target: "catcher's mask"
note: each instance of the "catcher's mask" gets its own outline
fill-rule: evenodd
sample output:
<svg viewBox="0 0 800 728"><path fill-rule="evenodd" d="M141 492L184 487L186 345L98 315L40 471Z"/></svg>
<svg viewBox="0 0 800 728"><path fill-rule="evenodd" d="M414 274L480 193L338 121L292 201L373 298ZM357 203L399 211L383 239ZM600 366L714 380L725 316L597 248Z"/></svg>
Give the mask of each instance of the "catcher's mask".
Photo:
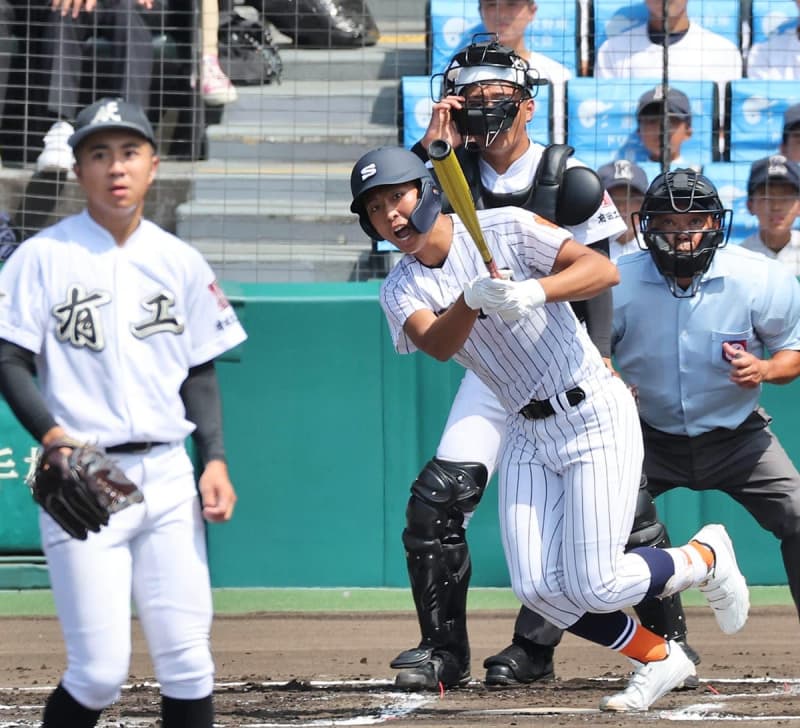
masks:
<svg viewBox="0 0 800 728"><path fill-rule="evenodd" d="M500 133L508 131L513 124L522 102L535 96L539 86L547 82L541 80L537 71L530 68L529 63L512 49L499 43L496 34L476 34L472 43L454 56L444 73L434 75L431 80L433 99L438 100L433 88L434 84L441 83L439 98L449 95L470 96L464 108L451 112L455 125L468 147L475 144L473 139L482 139L485 147L489 146ZM506 90L505 94L489 93L490 88L499 86ZM489 40L478 40L482 36L488 36Z"/></svg>
<svg viewBox="0 0 800 728"><path fill-rule="evenodd" d="M729 237L732 211L724 208L714 185L708 178L692 169L685 168L659 175L652 182L645 195L640 211L632 213L632 219L640 247L649 251L657 268L666 280L673 295L680 299L696 295L702 275L708 270L716 250L726 244ZM699 230L664 230L660 222L666 216L690 212L702 212L711 214L713 228ZM698 235L702 236L699 242L684 250L676 250L679 240ZM680 279L691 279L691 285L685 290L676 282Z"/></svg>
<svg viewBox="0 0 800 728"><path fill-rule="evenodd" d="M419 201L409 218L409 222L417 232L424 233L430 230L441 211L441 193L427 167L414 153L400 147L381 147L368 152L357 161L351 173L350 182L353 201L350 207L351 212L358 214L361 227L373 240L378 240L382 237L371 224L364 203L364 195L373 188L412 181L419 181Z"/></svg>

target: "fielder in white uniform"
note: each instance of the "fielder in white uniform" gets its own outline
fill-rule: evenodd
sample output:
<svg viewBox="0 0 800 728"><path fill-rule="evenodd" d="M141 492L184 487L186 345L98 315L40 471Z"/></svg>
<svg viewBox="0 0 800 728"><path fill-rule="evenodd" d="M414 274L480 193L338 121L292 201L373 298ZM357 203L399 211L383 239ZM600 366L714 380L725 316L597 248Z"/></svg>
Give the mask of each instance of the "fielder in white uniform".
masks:
<svg viewBox="0 0 800 728"><path fill-rule="evenodd" d="M66 647L67 669L44 709L44 728L81 728L95 726L102 710L116 700L128 675L131 646L131 605L133 601L147 640L162 695L162 725L166 728L211 728L213 721L213 664L209 644L212 606L203 521L227 521L237 500L225 463L219 394L213 360L247 338L211 269L196 250L143 218L144 198L158 167L153 131L142 109L119 99L103 99L81 111L70 143L76 155L75 173L87 196L87 209L37 234L19 247L0 272L0 387L21 423L44 445L66 436L104 446L144 494L144 502L112 515L108 526L80 541L73 539L44 512L40 513L41 538ZM203 466L198 485L183 440L193 432Z"/></svg>
<svg viewBox="0 0 800 728"><path fill-rule="evenodd" d="M618 282L617 268L605 257L574 241L568 232L523 209L509 208L479 211L479 219L498 267L510 271L513 280L489 279L481 257L458 217L441 214L441 199L427 168L413 153L397 148L381 148L367 153L355 164L351 176L352 203L364 229L392 242L406 254L384 281L380 297L397 351L407 353L420 349L442 361L452 358L476 373L508 411L499 466L501 534L514 593L523 603L557 625L594 642L620 650L639 664L629 689L601 701L602 710L643 710L695 672L694 665L678 644L647 630L620 610L652 596L666 596L695 585L707 592L722 630L735 633L745 623L749 606L748 592L723 526L707 526L684 548L634 549L625 553L638 495L643 449L636 405L624 384L611 374L565 300L589 297Z"/></svg>
<svg viewBox="0 0 800 728"><path fill-rule="evenodd" d="M781 155L773 155L753 162L748 180L748 211L757 217L759 224L758 230L741 242L742 247L778 260L788 267L795 276L800 276L800 230L793 229L800 212L800 165Z"/></svg>

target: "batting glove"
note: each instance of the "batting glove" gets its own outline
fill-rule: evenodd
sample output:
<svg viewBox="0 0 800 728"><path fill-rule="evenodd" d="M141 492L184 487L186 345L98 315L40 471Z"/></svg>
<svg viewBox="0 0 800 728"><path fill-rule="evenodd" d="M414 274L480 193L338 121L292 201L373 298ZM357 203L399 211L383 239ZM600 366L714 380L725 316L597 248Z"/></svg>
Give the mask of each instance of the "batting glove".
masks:
<svg viewBox="0 0 800 728"><path fill-rule="evenodd" d="M538 308L546 303L546 294L538 279L528 279L520 282L510 282L510 289L507 293L505 303L496 310L505 322L512 322L529 316Z"/></svg>
<svg viewBox="0 0 800 728"><path fill-rule="evenodd" d="M500 307L506 305L509 287L513 285L511 281L500 278L492 278L485 274L465 283L463 293L465 302L468 307L474 310L482 309L486 313L493 313L498 311Z"/></svg>

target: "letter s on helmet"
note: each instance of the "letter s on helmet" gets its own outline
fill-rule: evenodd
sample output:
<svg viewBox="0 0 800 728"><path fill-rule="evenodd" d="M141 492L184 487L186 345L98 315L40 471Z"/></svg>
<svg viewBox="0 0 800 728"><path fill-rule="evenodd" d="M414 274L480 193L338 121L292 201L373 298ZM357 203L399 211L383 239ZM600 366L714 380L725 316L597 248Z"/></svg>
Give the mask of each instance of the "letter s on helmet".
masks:
<svg viewBox="0 0 800 728"><path fill-rule="evenodd" d="M408 219L410 223L420 234L430 230L441 211L441 193L434 181L430 171L417 155L401 147L380 147L365 154L356 162L351 173L350 182L353 201L350 207L351 212L358 214L361 227L372 239L378 240L382 237L370 223L363 198L366 193L373 188L418 180L420 189L418 203Z"/></svg>
<svg viewBox="0 0 800 728"><path fill-rule="evenodd" d="M673 170L657 176L650 185L644 197L641 209L632 216L637 233L643 240L658 270L665 278L673 295L680 298L694 296L697 292L703 274L708 270L716 250L726 245L730 232L732 210L724 208L714 184L705 176L689 168ZM704 231L669 230L669 239L659 224L659 218L668 215L682 214L690 212L706 212L712 215L714 227ZM701 241L690 250L677 251L670 242L674 234L699 234L703 235ZM691 284L685 292L677 283L677 279L691 279Z"/></svg>

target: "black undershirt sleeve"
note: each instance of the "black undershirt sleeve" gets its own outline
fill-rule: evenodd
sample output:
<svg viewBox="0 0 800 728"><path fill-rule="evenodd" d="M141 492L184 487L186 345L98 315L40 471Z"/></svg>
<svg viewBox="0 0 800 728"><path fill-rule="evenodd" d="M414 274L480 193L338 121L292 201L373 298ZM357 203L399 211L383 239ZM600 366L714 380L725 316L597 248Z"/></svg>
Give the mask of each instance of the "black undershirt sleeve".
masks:
<svg viewBox="0 0 800 728"><path fill-rule="evenodd" d="M206 465L211 460L225 460L220 389L213 360L204 364L191 368L180 389L180 395L185 407L187 419L197 426L192 436L197 448L202 464Z"/></svg>
<svg viewBox="0 0 800 728"><path fill-rule="evenodd" d="M58 424L50 412L35 381L36 369L33 352L6 340L0 338L0 391L14 414L22 426L38 441L51 429Z"/></svg>

